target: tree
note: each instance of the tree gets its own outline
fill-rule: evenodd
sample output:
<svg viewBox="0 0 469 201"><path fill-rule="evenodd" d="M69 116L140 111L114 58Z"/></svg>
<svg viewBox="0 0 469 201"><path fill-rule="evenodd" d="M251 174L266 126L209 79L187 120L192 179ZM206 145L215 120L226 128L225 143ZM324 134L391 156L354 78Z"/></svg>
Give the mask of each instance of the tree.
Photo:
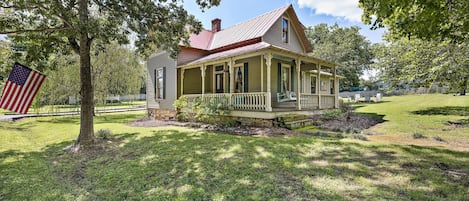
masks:
<svg viewBox="0 0 469 201"><path fill-rule="evenodd" d="M94 41L99 41L104 44L116 41L121 44L125 44L129 42L127 37L132 31L137 37L135 44L141 54L147 55L157 48L167 50L173 57L179 52L178 45L182 41L187 45L190 32L200 32L202 25L193 15L189 15L183 8L180 2L176 0L171 1L163 0L156 1L150 0L61 0L42 1L36 0L5 0L0 3L0 34L7 34L14 42L28 45L28 55L33 59L41 56L46 57L53 52L73 52L80 56L80 94L81 98L80 123L80 131L77 139L76 146L93 144L95 140L93 129L93 113L94 109L90 50ZM219 0L196 0L202 9L219 4Z"/></svg>
<svg viewBox="0 0 469 201"><path fill-rule="evenodd" d="M93 50L91 56L92 81L95 97L95 103L100 104L105 104L108 96L139 94L145 78L144 67L137 55L132 51L115 43L101 46L97 44L93 45ZM42 87L42 91L48 93L41 93L40 99L42 103L49 105L60 104L67 104L70 96L79 101L79 59L78 55L59 54L57 53L50 56L48 63L49 68L44 72L47 76L47 80Z"/></svg>
<svg viewBox="0 0 469 201"><path fill-rule="evenodd" d="M362 21L366 24L371 24L373 29L386 27L394 38L407 37L415 36L417 38L428 40L449 41L457 43L467 42L469 38L469 20L467 13L469 9L469 5L466 0L433 0L429 1L389 0L359 0L359 7L363 9Z"/></svg>
<svg viewBox="0 0 469 201"><path fill-rule="evenodd" d="M380 70L385 81L393 87L398 87L401 85L411 83L417 87L428 87L433 84L438 84L448 86L453 90L457 90L464 94L468 87L469 83L469 48L466 43L456 44L450 41L436 42L432 42L411 38L411 40L405 39L396 40L388 45L381 44L375 46L375 54L377 60L375 66Z"/></svg>
<svg viewBox="0 0 469 201"><path fill-rule="evenodd" d="M326 24L320 24L313 27L308 27L305 32L314 49L312 55L313 56L334 62L339 64L337 71L339 75L345 76L345 78L341 79L340 90L347 90L354 86L359 86L359 78L365 69L369 69L372 62L373 56L371 48L371 43L364 36L359 33L360 28L356 26L348 27L340 27L336 24L329 26Z"/></svg>

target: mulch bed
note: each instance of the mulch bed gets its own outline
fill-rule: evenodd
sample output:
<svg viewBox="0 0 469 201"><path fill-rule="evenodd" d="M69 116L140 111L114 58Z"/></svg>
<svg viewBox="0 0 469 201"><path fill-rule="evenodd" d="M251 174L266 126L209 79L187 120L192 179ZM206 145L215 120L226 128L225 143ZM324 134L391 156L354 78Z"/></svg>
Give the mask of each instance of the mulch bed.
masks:
<svg viewBox="0 0 469 201"><path fill-rule="evenodd" d="M217 125L189 122L182 122L167 120L169 121L155 120L150 118L146 117L127 124L130 126L141 127L149 127L172 126L189 127L211 132L218 132L237 135L246 136L254 136L277 137L282 137L296 135L301 135L301 133L290 130L285 128L273 127L261 127L239 126L234 126L232 127Z"/></svg>

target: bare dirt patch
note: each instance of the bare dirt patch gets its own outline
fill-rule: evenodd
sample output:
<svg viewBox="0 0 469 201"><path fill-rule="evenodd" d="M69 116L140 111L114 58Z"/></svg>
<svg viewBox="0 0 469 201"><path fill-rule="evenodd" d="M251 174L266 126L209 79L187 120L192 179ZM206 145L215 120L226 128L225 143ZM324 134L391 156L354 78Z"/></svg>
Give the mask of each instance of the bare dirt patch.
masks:
<svg viewBox="0 0 469 201"><path fill-rule="evenodd" d="M297 135L304 135L298 132L284 128L274 127L259 127L241 126L243 125L235 126L228 126L208 124L201 123L187 122L169 121L155 120L147 117L137 120L128 124L129 126L142 127L149 127L172 126L176 126L193 128L211 132L219 132L229 134L239 135L244 136L252 136L275 137L283 137Z"/></svg>
<svg viewBox="0 0 469 201"><path fill-rule="evenodd" d="M369 128L376 125L384 122L383 116L372 114L351 113L341 118L331 119L327 119L320 115L316 115L311 118L317 123L318 128L337 132L356 133L360 133L361 131Z"/></svg>

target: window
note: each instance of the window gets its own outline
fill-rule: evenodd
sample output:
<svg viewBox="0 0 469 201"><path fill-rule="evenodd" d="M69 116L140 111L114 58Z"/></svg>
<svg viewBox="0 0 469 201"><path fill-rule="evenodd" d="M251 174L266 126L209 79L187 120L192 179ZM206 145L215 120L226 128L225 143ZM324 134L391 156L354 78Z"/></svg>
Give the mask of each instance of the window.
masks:
<svg viewBox="0 0 469 201"><path fill-rule="evenodd" d="M316 77L312 76L311 79L311 89L310 93L313 94L317 93L316 92Z"/></svg>
<svg viewBox="0 0 469 201"><path fill-rule="evenodd" d="M332 94L333 96L334 92L334 81L332 78L330 81L330 94Z"/></svg>
<svg viewBox="0 0 469 201"><path fill-rule="evenodd" d="M224 93L224 74L225 74L224 70L224 66L222 65L220 66L216 66L215 69L215 92L218 93Z"/></svg>
<svg viewBox="0 0 469 201"><path fill-rule="evenodd" d="M284 18L282 20L282 40L284 43L288 43L289 33L289 23L288 19Z"/></svg>
<svg viewBox="0 0 469 201"><path fill-rule="evenodd" d="M243 67L239 66L235 67L234 68L234 92L236 93L240 93L244 92L244 71Z"/></svg>
<svg viewBox="0 0 469 201"><path fill-rule="evenodd" d="M165 69L163 68L158 68L160 69L155 69L155 98L158 99L164 99L164 79Z"/></svg>
<svg viewBox="0 0 469 201"><path fill-rule="evenodd" d="M286 93L284 92L290 91L290 72L290 66L288 65L282 65L281 70L281 87L280 92Z"/></svg>

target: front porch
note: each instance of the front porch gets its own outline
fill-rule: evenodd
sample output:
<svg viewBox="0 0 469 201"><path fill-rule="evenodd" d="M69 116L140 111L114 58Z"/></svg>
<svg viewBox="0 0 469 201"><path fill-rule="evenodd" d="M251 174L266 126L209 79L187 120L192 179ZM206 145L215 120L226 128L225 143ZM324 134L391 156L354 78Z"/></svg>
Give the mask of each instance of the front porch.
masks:
<svg viewBox="0 0 469 201"><path fill-rule="evenodd" d="M339 77L336 73L336 65L332 63L305 55L288 51L272 46L265 47L254 47L246 51L236 50L220 55L214 54L178 67L178 87L177 91L178 97L185 96L190 103L197 99L204 102L211 101L224 105L225 109L230 110L233 116L242 116L258 118L276 118L282 113L288 113L311 114L323 109L338 108L338 101Z"/></svg>
<svg viewBox="0 0 469 201"><path fill-rule="evenodd" d="M227 93L205 94L190 94L184 95L188 102L194 102L194 100L199 99L203 102L207 102L211 101L225 106L225 109L236 111L253 111L274 112L297 111L302 111L337 108L335 106L337 101L335 95L323 95L300 93L297 100L276 104L270 108L267 106L272 105L272 101L269 97L268 92L250 92L248 93Z"/></svg>

